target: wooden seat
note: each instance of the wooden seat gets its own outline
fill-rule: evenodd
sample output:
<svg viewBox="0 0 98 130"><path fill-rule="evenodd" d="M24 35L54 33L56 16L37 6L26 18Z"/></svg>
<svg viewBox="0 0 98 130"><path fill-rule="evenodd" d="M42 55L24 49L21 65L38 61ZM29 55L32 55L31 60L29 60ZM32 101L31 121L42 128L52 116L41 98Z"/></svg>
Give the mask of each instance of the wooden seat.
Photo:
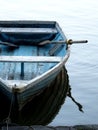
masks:
<svg viewBox="0 0 98 130"><path fill-rule="evenodd" d="M54 62L60 62L62 59L62 57L50 56L0 56L0 62L30 62L28 63L32 62L30 63L44 62L44 63L47 62L49 63L50 62L56 63Z"/></svg>
<svg viewBox="0 0 98 130"><path fill-rule="evenodd" d="M14 27L0 27L0 33L36 33L34 34L39 33L48 33L46 34L50 33L54 34L52 33L57 33L57 30L54 28L22 28L16 27L18 28Z"/></svg>
<svg viewBox="0 0 98 130"><path fill-rule="evenodd" d="M17 62L21 63L21 76L24 76L24 63L39 63L40 62L49 63L53 62L51 63L57 63L61 61L62 59L62 57L50 56L52 57L46 56L0 56L0 62Z"/></svg>

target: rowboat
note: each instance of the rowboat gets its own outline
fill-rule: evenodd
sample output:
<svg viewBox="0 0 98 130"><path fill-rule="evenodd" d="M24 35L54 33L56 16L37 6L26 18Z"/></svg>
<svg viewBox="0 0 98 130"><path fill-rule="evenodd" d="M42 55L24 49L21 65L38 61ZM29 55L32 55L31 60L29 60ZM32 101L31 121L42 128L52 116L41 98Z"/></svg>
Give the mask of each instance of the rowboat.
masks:
<svg viewBox="0 0 98 130"><path fill-rule="evenodd" d="M70 53L69 44L71 44L75 41L70 40L68 41L62 30L59 25L56 21L0 21L0 94L1 94L7 99L9 103L11 102L16 106L17 103L17 108L19 111L30 101L37 95L41 93L55 78L59 73L67 61L69 57Z"/></svg>

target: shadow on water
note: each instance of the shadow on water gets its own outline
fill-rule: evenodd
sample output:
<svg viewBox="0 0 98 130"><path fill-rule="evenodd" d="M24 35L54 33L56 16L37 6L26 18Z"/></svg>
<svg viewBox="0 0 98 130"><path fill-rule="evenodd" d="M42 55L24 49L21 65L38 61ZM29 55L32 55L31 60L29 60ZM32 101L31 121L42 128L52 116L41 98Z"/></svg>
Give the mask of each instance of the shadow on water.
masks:
<svg viewBox="0 0 98 130"><path fill-rule="evenodd" d="M12 109L10 115L11 123L15 123L21 125L46 125L50 123L58 113L67 96L71 98L73 102L75 102L76 105L78 105L80 111L82 111L82 105L75 101L71 94L71 88L69 84L69 79L66 68L64 67L63 66L62 70L52 83L49 84L49 88L48 86L42 93L38 95L29 102L21 111L16 111L15 113ZM0 122L2 122L1 124L2 124L6 123L2 121L6 120L9 114L10 106L8 101L7 103L5 99L3 99L3 103L1 102L2 100L2 96L0 92L0 104L3 104L1 105L0 106ZM7 107L8 105L8 109Z"/></svg>

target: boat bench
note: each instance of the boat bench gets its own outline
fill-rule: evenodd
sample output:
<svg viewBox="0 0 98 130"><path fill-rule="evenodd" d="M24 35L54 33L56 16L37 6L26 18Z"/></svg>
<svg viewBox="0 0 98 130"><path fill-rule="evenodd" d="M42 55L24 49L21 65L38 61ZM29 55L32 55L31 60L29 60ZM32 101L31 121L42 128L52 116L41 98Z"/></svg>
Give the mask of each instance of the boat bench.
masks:
<svg viewBox="0 0 98 130"><path fill-rule="evenodd" d="M16 27L0 27L0 33L35 33L33 34L40 33L48 33L46 34L50 33L55 34L57 33L57 30L54 28L24 28L20 27L22 28Z"/></svg>
<svg viewBox="0 0 98 130"><path fill-rule="evenodd" d="M24 73L24 63L42 63L40 62L49 63L57 63L61 61L62 59L62 57L50 56L0 56L0 62L16 62L21 63L21 74L23 77Z"/></svg>

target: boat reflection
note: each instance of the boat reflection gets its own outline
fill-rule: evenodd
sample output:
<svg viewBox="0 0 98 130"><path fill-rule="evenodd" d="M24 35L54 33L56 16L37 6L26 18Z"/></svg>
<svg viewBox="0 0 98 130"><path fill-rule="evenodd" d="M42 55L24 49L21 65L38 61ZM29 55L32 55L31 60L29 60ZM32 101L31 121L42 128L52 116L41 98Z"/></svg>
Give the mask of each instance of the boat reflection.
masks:
<svg viewBox="0 0 98 130"><path fill-rule="evenodd" d="M19 125L46 125L50 123L58 113L67 96L71 98L73 102L75 102L78 106L81 111L82 111L82 105L76 102L74 98L72 97L71 92L71 88L69 84L69 79L66 68L64 67L63 66L62 70L52 83L49 84L49 87L48 87L41 93L34 98L20 111L17 111L17 105L12 107L14 109L11 109L11 106L8 106L9 103L8 102L7 103L5 99L3 100L5 103L2 104L0 101L0 105L1 103L0 108L0 122L4 123L3 120L5 121L9 118L11 122L11 123L15 123ZM0 98L2 98L2 95L0 95ZM6 105L7 106L9 107L7 109Z"/></svg>
<svg viewBox="0 0 98 130"><path fill-rule="evenodd" d="M73 102L77 105L80 112L85 112L83 110L83 106L78 102L77 102L73 96L72 97L71 88L69 84L69 89L67 95L67 96L71 98Z"/></svg>

